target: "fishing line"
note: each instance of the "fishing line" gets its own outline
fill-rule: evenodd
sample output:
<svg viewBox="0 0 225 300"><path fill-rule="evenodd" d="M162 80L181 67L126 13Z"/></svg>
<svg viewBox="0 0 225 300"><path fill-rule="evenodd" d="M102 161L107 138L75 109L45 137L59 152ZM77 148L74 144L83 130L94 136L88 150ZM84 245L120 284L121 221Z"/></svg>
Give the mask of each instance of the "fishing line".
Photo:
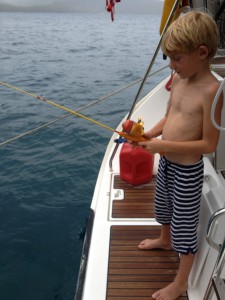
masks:
<svg viewBox="0 0 225 300"><path fill-rule="evenodd" d="M112 128L91 118L79 113L64 106L58 104L52 101L48 100L41 96L31 93L19 88L3 82L0 82L0 84L4 86L20 92L29 96L43 101L51 105L61 109L75 115L84 119L95 124L104 128L112 132L116 132L115 129Z"/></svg>
<svg viewBox="0 0 225 300"><path fill-rule="evenodd" d="M1 143L0 142L0 146L2 146L12 142L20 138L30 134L46 127L55 123L72 115L71 111L68 114L62 117L60 117L54 120L37 127L26 132L18 135ZM93 101L93 102L78 109L75 111L77 112L84 109L88 108L113 96L125 90L142 81L144 79L140 79L135 81L126 86L119 89L97 100ZM167 65L148 75L148 77L151 77L169 67ZM40 99L38 96L28 92L24 91L27 94L33 97ZM0 82L1 85L12 88L13 86L10 85L2 82ZM22 92L22 90L18 88L14 87L15 90ZM119 133L116 131L115 131L115 132ZM122 135L122 133L119 134Z"/></svg>
<svg viewBox="0 0 225 300"><path fill-rule="evenodd" d="M3 82L0 82L0 85L7 87L20 92L27 95L32 97L43 101L51 105L61 109L75 115L80 117L88 121L104 128L112 132L118 133L120 136L126 139L136 142L142 141L146 141L146 138L142 137L143 136L138 137L127 134L124 132L119 132L112 128L108 126L93 119L68 108L64 106L58 104L52 101L48 100L41 96L31 93L19 88Z"/></svg>
<svg viewBox="0 0 225 300"><path fill-rule="evenodd" d="M2 82L0 82L0 85L4 86L9 88L20 92L29 96L43 101L51 105L61 109L75 115L80 117L88 121L104 128L112 132L118 133L120 136L126 139L133 141L133 142L146 141L146 138L142 137L143 136L138 137L127 134L124 132L120 132L108 126L93 119L68 108L64 106L58 104L52 101L48 100L41 96L31 93L19 88L9 84Z"/></svg>

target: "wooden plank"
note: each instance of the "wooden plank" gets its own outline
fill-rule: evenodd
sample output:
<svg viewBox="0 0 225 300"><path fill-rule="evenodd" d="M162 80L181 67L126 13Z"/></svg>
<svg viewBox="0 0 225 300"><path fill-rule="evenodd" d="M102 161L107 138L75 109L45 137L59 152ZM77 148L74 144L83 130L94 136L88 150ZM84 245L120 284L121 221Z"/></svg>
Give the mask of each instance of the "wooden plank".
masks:
<svg viewBox="0 0 225 300"><path fill-rule="evenodd" d="M149 300L154 292L166 286L174 280L179 266L179 259L178 254L173 251L166 251L161 249L157 250L145 251L139 250L137 246L140 241L146 237L155 238L159 236L160 232L160 226L143 226L113 225L111 229L110 249L109 253L108 282L106 300ZM188 300L186 293L178 298L178 300Z"/></svg>
<svg viewBox="0 0 225 300"><path fill-rule="evenodd" d="M146 296L142 296L136 297L137 296L132 296L132 299L129 295L129 297L126 296L128 295L120 297L116 296L110 296L106 299L109 300L148 300L152 299L151 295L149 296L150 295ZM187 300L187 296L185 295L184 296L180 296L180 297L176 299L178 300Z"/></svg>
<svg viewBox="0 0 225 300"><path fill-rule="evenodd" d="M159 275L155 274L126 274L118 275L111 274L113 275L109 275L109 280L110 282L117 281L121 281L136 282L140 282L138 281L145 282L156 282L162 280L162 276L163 276L163 280L164 282L168 281L169 282L173 280L174 278L174 274L169 275L167 274L164 275L160 274Z"/></svg>

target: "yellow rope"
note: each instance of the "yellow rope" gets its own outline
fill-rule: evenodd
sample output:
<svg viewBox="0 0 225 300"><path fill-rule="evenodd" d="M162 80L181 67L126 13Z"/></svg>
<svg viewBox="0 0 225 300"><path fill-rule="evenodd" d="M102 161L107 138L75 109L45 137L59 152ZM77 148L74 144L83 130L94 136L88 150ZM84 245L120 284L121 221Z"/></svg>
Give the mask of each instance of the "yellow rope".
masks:
<svg viewBox="0 0 225 300"><path fill-rule="evenodd" d="M85 115L79 113L64 106L62 106L52 101L46 99L37 95L33 94L21 89L3 82L0 82L0 84L7 87L20 92L27 95L43 101L47 102L47 103L63 110L80 117L91 122L104 128L110 131L114 132L116 131L112 128L93 119L85 116Z"/></svg>

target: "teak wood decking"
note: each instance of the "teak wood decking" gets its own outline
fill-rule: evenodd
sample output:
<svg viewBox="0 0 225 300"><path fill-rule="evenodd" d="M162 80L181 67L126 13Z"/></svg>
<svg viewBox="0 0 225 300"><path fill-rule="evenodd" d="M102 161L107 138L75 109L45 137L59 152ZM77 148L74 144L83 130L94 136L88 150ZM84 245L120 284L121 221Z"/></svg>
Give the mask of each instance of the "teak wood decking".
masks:
<svg viewBox="0 0 225 300"><path fill-rule="evenodd" d="M154 197L156 180L154 176L150 183L138 186L132 186L121 180L119 176L115 176L114 181L114 189L120 189L124 190L124 200L113 200L112 218L154 218Z"/></svg>
<svg viewBox="0 0 225 300"><path fill-rule="evenodd" d="M158 249L147 251L139 250L137 246L142 239L149 238L155 238L159 236L160 230L160 226L116 225L112 225L111 230L110 249L108 275L108 283L106 300L148 300L152 299L151 295L156 291L172 282L176 274L179 264L179 256L173 251L166 251ZM119 176L115 176L114 189L124 189L125 200L115 200L113 204L112 216L115 218L154 218L154 213L153 202L155 186L155 178L148 184L136 187L134 187L120 180ZM178 298L180 300L188 300L186 293Z"/></svg>

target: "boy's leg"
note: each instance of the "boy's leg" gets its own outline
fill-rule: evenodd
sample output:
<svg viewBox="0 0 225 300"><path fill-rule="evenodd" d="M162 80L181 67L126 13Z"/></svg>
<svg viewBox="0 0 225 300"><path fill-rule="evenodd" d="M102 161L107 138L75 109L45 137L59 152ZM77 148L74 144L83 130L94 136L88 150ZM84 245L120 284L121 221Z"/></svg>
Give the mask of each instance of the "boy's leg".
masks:
<svg viewBox="0 0 225 300"><path fill-rule="evenodd" d="M171 236L170 225L168 224L161 226L161 233L159 238L155 239L146 239L141 242L138 246L139 249L144 250L148 250L156 248L160 248L162 249L169 250L172 248L171 245Z"/></svg>
<svg viewBox="0 0 225 300"><path fill-rule="evenodd" d="M152 295L152 298L158 300L158 299L163 300L174 300L176 299L187 290L188 284L188 279L194 260L194 255L190 253L191 254L185 255L181 254L180 257L180 264L178 272L176 277L174 281L170 284L164 288L156 292Z"/></svg>

